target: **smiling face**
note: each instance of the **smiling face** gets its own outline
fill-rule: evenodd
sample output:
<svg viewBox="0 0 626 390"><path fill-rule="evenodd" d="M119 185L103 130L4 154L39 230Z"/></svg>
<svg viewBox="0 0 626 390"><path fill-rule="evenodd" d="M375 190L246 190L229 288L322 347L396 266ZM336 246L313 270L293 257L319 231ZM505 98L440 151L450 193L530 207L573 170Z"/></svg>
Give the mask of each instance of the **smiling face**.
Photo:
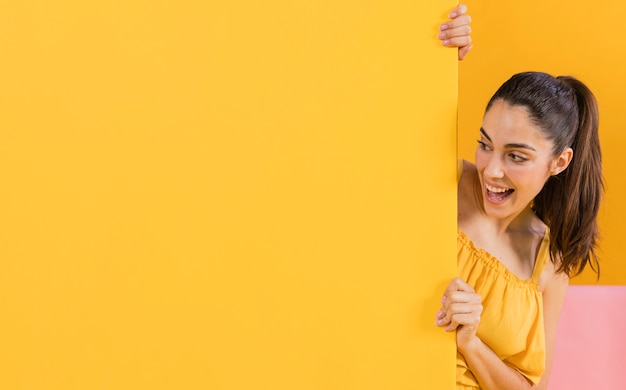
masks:
<svg viewBox="0 0 626 390"><path fill-rule="evenodd" d="M513 219L523 211L540 191L550 176L558 174L565 169L571 160L572 152L569 147L559 155L553 156L553 142L545 138L539 127L531 121L526 108L519 106L512 106L501 100L493 103L484 116L475 160L481 187L484 211L488 216L500 219Z"/></svg>

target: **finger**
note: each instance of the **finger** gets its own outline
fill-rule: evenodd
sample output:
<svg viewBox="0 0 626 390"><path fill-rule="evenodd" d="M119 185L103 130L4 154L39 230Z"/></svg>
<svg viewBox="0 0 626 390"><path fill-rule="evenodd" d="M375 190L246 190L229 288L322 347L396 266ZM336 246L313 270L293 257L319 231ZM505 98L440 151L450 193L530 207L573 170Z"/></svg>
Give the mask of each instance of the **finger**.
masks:
<svg viewBox="0 0 626 390"><path fill-rule="evenodd" d="M468 284L460 278L456 277L451 280L451 281L446 288L444 292L444 296L450 295L448 294L455 291L461 291L473 293L475 292L473 288Z"/></svg>
<svg viewBox="0 0 626 390"><path fill-rule="evenodd" d="M442 307L445 311L450 304L456 302L468 301L472 298L461 294L475 294L472 288L461 280L455 277L449 284L444 292L441 302Z"/></svg>
<svg viewBox="0 0 626 390"><path fill-rule="evenodd" d="M458 60L463 60L473 47L472 45L467 45L469 46L460 47L458 51Z"/></svg>
<svg viewBox="0 0 626 390"><path fill-rule="evenodd" d="M440 312L443 311L447 318L456 313L463 312L468 312L474 310L481 312L482 310L482 298L480 294L460 291L451 291L446 297L446 299L442 305Z"/></svg>
<svg viewBox="0 0 626 390"><path fill-rule="evenodd" d="M460 326L466 326L472 329L477 329L480 321L483 308L482 305L459 305L452 311L448 312L448 314L452 313L449 317L447 316L442 319L437 321L436 324L440 326L444 326L447 331L453 330Z"/></svg>
<svg viewBox="0 0 626 390"><path fill-rule="evenodd" d="M482 304L482 298L479 294L473 293L464 292L456 291L457 292L452 292L448 294L446 300L442 306L444 310L448 310L451 305L460 303L477 304Z"/></svg>
<svg viewBox="0 0 626 390"><path fill-rule="evenodd" d="M446 331L452 331L460 327L476 330L480 322L480 316L475 313L460 313L453 316L449 324L445 328Z"/></svg>
<svg viewBox="0 0 626 390"><path fill-rule="evenodd" d="M444 317L436 320L434 324L439 327L442 327L450 325L452 317L448 318Z"/></svg>
<svg viewBox="0 0 626 390"><path fill-rule="evenodd" d="M456 330L458 327L463 326L460 324L455 322L451 322L453 323L450 323L446 326L445 326L444 330L448 332Z"/></svg>
<svg viewBox="0 0 626 390"><path fill-rule="evenodd" d="M472 20L471 16L469 15L462 15L457 18L451 20L445 23L444 24L448 27L443 29L452 29L465 26L469 26L471 24Z"/></svg>
<svg viewBox="0 0 626 390"><path fill-rule="evenodd" d="M463 15L457 18L446 22L439 26L440 31L444 31L471 25L470 24L472 20L470 15Z"/></svg>
<svg viewBox="0 0 626 390"><path fill-rule="evenodd" d="M441 325L446 327L443 329L447 332L452 332L452 331L462 327L464 328L467 327L473 329L477 329L481 318L476 319L476 315L473 313L461 313L453 316L450 320L447 325Z"/></svg>
<svg viewBox="0 0 626 390"><path fill-rule="evenodd" d="M446 319L446 314L444 310L442 308L436 315L435 325L440 327L445 326L449 324L449 319Z"/></svg>
<svg viewBox="0 0 626 390"><path fill-rule="evenodd" d="M457 303L450 306L445 312L445 316L443 319L447 321L451 323L454 317L460 314L475 314L479 318L483 308L481 304Z"/></svg>
<svg viewBox="0 0 626 390"><path fill-rule="evenodd" d="M438 36L440 39L443 38L451 38L465 36L470 36L472 32L471 26L469 25L461 25L463 26L459 26L452 28L447 28L440 32Z"/></svg>
<svg viewBox="0 0 626 390"><path fill-rule="evenodd" d="M457 17L466 13L468 9L466 5L464 4L460 4L452 10L449 14L448 17L452 19Z"/></svg>
<svg viewBox="0 0 626 390"><path fill-rule="evenodd" d="M470 302L450 303L447 308L442 308L436 315L437 320L435 321L435 325L440 326L445 326L455 321L454 318L459 315L472 315L478 322L483 309L481 302L476 303L476 297ZM476 293L476 294L480 300L480 297Z"/></svg>
<svg viewBox="0 0 626 390"><path fill-rule="evenodd" d="M471 37L467 36L462 36L464 37L456 37L442 40L441 42L443 46L452 47L463 47L471 45L472 42Z"/></svg>

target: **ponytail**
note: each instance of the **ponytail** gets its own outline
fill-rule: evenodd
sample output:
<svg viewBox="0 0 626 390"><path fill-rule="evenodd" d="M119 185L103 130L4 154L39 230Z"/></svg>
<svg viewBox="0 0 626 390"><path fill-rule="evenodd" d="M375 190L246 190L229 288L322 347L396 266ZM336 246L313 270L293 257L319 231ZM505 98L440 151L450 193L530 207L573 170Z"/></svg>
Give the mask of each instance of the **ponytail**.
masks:
<svg viewBox="0 0 626 390"><path fill-rule="evenodd" d="M512 105L520 105L527 108L531 118L544 132L547 138L554 142L553 155L558 155L569 147L573 149L573 157L567 169L555 176L550 177L541 191L534 199L533 209L537 216L547 224L550 230L550 257L557 268L557 272L563 272L571 277L580 274L588 264L599 276L600 272L596 248L599 235L597 217L604 188L602 174L602 159L598 132L599 116L597 101L588 87L574 77L566 76L554 77L544 73L529 72L515 75L501 87L491 100L488 107L497 99L501 99Z"/></svg>
<svg viewBox="0 0 626 390"><path fill-rule="evenodd" d="M571 147L574 151L572 161L567 169L549 180L535 199L534 206L535 211L550 227L551 250L551 259L561 259L557 266L557 272L564 272L569 276L575 276L582 272L588 264L599 276L600 272L598 258L595 251L599 234L597 220L603 188L601 151L598 133L599 118L597 102L591 91L581 82L573 77L563 76L556 78L572 89L575 95L578 112L578 125Z"/></svg>

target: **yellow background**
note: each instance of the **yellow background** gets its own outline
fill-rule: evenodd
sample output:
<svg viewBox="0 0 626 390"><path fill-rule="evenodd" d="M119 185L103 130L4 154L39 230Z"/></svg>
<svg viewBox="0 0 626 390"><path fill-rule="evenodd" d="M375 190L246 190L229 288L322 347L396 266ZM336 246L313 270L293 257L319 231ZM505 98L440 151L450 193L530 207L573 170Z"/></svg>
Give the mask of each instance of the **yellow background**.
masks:
<svg viewBox="0 0 626 390"><path fill-rule="evenodd" d="M461 63L459 71L459 155L473 162L477 135L487 101L500 85L514 73L531 70L547 72L556 75L573 75L587 84L594 92L599 102L600 114L600 134L603 151L604 172L607 191L600 217L600 230L602 237L600 243L601 277L599 281L590 269L571 281L575 284L626 284L626 265L623 260L624 226L626 219L626 204L623 199L626 188L626 176L623 172L625 166L623 158L626 147L626 119L623 105L626 80L622 75L626 66L626 53L623 49L623 16L626 12L626 4L612 1L552 1L528 0L523 2L508 0L467 0L473 20L474 48L467 60Z"/></svg>
<svg viewBox="0 0 626 390"><path fill-rule="evenodd" d="M287 1L41 1L0 1L0 260L0 346L0 389L299 389L442 389L454 386L454 338L432 325L443 287L455 272L455 118L457 99L457 52L439 46L436 29L455 2Z"/></svg>

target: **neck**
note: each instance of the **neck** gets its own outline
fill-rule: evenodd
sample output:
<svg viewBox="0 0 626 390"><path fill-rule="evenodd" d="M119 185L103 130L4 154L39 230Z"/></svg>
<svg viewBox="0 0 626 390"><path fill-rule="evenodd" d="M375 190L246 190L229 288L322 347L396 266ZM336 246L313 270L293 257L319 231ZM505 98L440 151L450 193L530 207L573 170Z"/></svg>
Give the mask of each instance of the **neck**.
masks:
<svg viewBox="0 0 626 390"><path fill-rule="evenodd" d="M529 204L521 211L517 214L506 218L492 218L487 215L484 208L484 198L482 187L477 176L475 183L474 190L474 194L477 206L483 216L491 222L497 235L526 230L535 230L538 219L532 209L531 204Z"/></svg>
<svg viewBox="0 0 626 390"><path fill-rule="evenodd" d="M497 234L504 234L514 232L534 230L537 218L529 203L519 214L505 219L500 219L490 218Z"/></svg>

